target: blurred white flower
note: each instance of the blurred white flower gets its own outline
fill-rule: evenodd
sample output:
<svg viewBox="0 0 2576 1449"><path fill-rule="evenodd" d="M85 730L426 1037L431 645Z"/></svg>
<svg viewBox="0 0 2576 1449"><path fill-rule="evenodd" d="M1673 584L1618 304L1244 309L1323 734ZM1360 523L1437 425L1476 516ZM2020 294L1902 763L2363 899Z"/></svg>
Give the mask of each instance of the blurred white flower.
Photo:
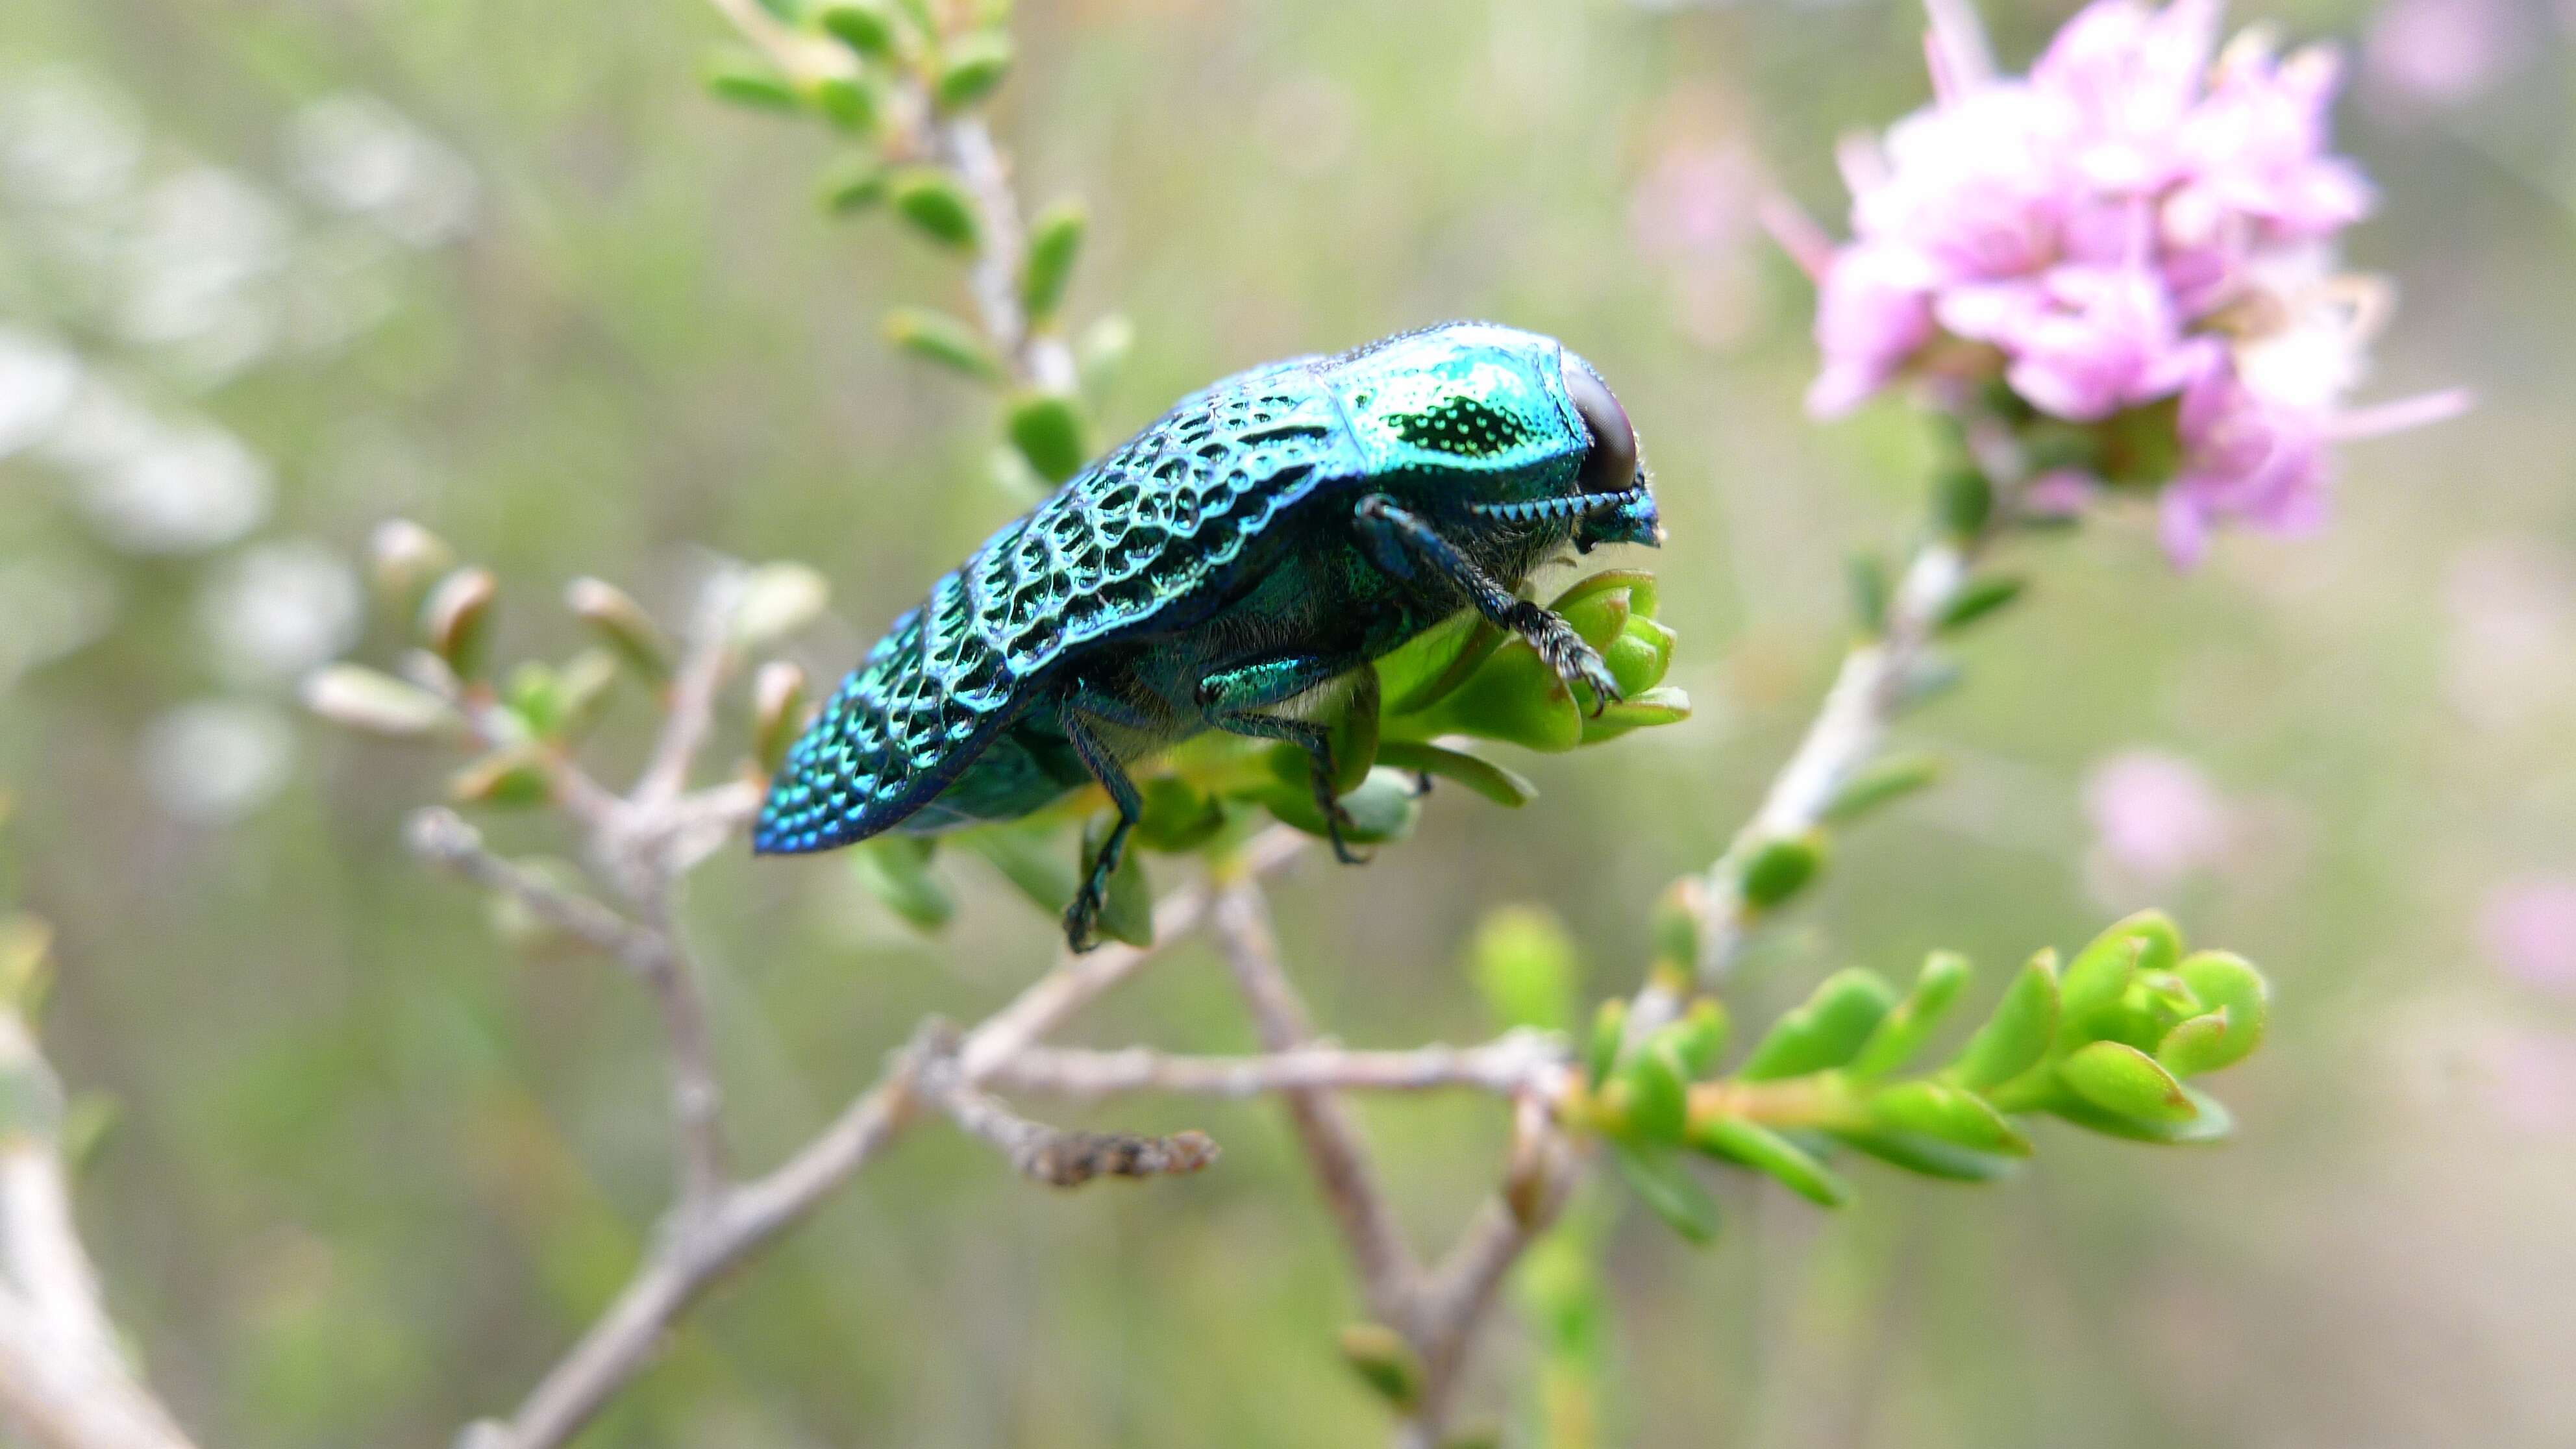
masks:
<svg viewBox="0 0 2576 1449"><path fill-rule="evenodd" d="M125 102L68 66L56 66L0 78L0 184L16 195L34 203L66 207L98 203L119 193L129 182L142 156L144 134Z"/></svg>
<svg viewBox="0 0 2576 1449"><path fill-rule="evenodd" d="M156 183L143 198L124 252L118 328L130 342L174 351L177 364L196 381L209 384L230 375L271 349L279 329L275 302L263 286L284 268L294 231L290 219L262 190L231 171L200 165Z"/></svg>
<svg viewBox="0 0 2576 1449"><path fill-rule="evenodd" d="M2106 758L2089 770L2083 789L2084 809L2095 834L2085 871L2098 897L2123 902L2139 888L2159 891L2220 860L2230 844L2234 811L2204 773L2192 762L2167 752L2136 748Z"/></svg>
<svg viewBox="0 0 2576 1449"><path fill-rule="evenodd" d="M460 236L470 224L479 186L470 167L455 151L426 133L394 108L373 96L343 92L306 104L291 121L285 139L286 165L300 188L318 203L338 211L364 216L407 245L426 248Z"/></svg>
<svg viewBox="0 0 2576 1449"><path fill-rule="evenodd" d="M72 401L82 373L77 358L66 349L38 335L0 325L0 459L4 459L45 437Z"/></svg>
<svg viewBox="0 0 2576 1449"><path fill-rule="evenodd" d="M95 388L86 392L56 436L61 453L81 464L77 499L96 531L113 546L135 553L167 554L199 552L233 542L257 526L269 511L274 488L269 466L229 432L204 421L162 422L118 395Z"/></svg>
<svg viewBox="0 0 2576 1449"><path fill-rule="evenodd" d="M31 670L78 649L104 633L114 617L116 600L113 582L100 571L65 560L36 556L0 561L0 635L0 695L9 691Z"/></svg>
<svg viewBox="0 0 2576 1449"><path fill-rule="evenodd" d="M173 816L192 823L217 824L240 818L266 801L284 784L292 765L294 732L284 712L274 706L230 700L204 700L172 708L148 726L141 740L142 773L158 802Z"/></svg>
<svg viewBox="0 0 2576 1449"><path fill-rule="evenodd" d="M199 618L224 670L248 684L293 679L341 654L354 642L361 623L362 591L354 572L328 548L307 539L260 544L235 558L209 582L199 601Z"/></svg>

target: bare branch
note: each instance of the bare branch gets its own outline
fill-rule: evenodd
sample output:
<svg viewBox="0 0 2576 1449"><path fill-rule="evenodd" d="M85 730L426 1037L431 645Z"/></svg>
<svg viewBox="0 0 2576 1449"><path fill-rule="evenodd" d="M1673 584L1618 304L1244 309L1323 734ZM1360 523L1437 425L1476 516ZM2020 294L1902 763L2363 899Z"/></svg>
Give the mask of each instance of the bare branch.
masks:
<svg viewBox="0 0 2576 1449"><path fill-rule="evenodd" d="M590 898L568 891L539 875L487 850L480 833L453 810L430 806L412 814L405 835L414 854L430 863L452 871L475 885L516 902L543 923L596 948L642 977L649 971L644 961L660 949L659 944L616 912Z"/></svg>
<svg viewBox="0 0 2576 1449"><path fill-rule="evenodd" d="M475 1425L468 1439L472 1449L551 1449L569 1439L649 1363L669 1329L709 1285L804 1217L893 1142L924 1106L923 1072L933 1055L919 1039L896 1056L882 1077L787 1161L758 1179L725 1188L698 1218L677 1220L601 1318L543 1379L510 1422ZM1209 892L1195 886L1170 895L1157 905L1155 948L1109 945L1087 955L1061 957L1054 968L960 1040L953 1056L955 1080L969 1089L982 1086L1007 1061L1147 963L1160 948L1187 936L1208 913ZM1272 870L1295 857L1302 839L1283 828L1255 838L1237 864L1246 871Z"/></svg>
<svg viewBox="0 0 2576 1449"><path fill-rule="evenodd" d="M935 1090L937 1103L961 1128L1001 1149L1021 1175L1054 1187L1071 1188L1105 1175L1135 1178L1195 1173L1215 1161L1219 1149L1205 1133L1193 1130L1166 1137L1062 1129L1021 1117L996 1098L949 1081Z"/></svg>
<svg viewBox="0 0 2576 1449"><path fill-rule="evenodd" d="M104 1308L95 1272L76 1230L64 1166L51 1130L61 1104L61 1088L19 1012L0 1009L0 1075L16 1085L12 1098L39 1120L16 1124L0 1138L0 1256L9 1280L0 1289L0 1409L14 1428L47 1449L190 1449L190 1440L129 1368Z"/></svg>
<svg viewBox="0 0 2576 1449"><path fill-rule="evenodd" d="M998 1090L1088 1099L1123 1093L1150 1092L1242 1098L1277 1092L1321 1090L1418 1091L1469 1089L1504 1095L1546 1091L1562 1079L1564 1053L1560 1046L1542 1033L1515 1033L1483 1046L1461 1048L1435 1043L1408 1050L1360 1051L1322 1044L1259 1056L1221 1057L1175 1055L1140 1047L1108 1050L1031 1046L1004 1063L988 1081Z"/></svg>
<svg viewBox="0 0 2576 1449"><path fill-rule="evenodd" d="M1358 1129L1341 1103L1325 1090L1300 1086L1284 1092L1291 1120L1356 1267L1371 1311L1387 1325L1406 1332L1411 1323L1421 1270L1405 1244ZM1266 1049L1282 1054L1306 1045L1315 1034L1308 1013L1280 964L1266 904L1257 884L1247 877L1227 883L1216 898L1212 926Z"/></svg>
<svg viewBox="0 0 2576 1449"><path fill-rule="evenodd" d="M703 583L672 681L667 715L649 762L628 799L639 813L662 814L686 786L688 773L711 728L717 696L734 663L733 628L742 600L744 580L738 569L724 565Z"/></svg>

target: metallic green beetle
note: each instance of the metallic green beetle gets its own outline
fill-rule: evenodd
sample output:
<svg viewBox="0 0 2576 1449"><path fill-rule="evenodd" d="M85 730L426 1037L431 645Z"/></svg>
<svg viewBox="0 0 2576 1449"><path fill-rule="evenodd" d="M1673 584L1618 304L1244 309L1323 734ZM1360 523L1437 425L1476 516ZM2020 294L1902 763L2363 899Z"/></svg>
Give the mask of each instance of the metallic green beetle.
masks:
<svg viewBox="0 0 2576 1449"><path fill-rule="evenodd" d="M1373 660L1468 608L1529 641L1560 677L1611 703L1620 693L1603 661L1563 620L1515 593L1538 565L1570 544L1659 543L1663 533L1627 415L1591 366L1546 336L1480 323L1448 323L1337 354L1257 367L1195 393L985 542L890 628L790 751L761 812L753 842L759 853L818 852L894 829L927 833L1022 816L1089 782L1103 786L1120 815L1065 916L1069 942L1087 949L1107 881L1142 810L1127 765L1206 728L1297 744L1310 755L1315 794L1344 861L1329 729L1299 713L1300 698L1348 676L1350 709L1377 708Z"/></svg>

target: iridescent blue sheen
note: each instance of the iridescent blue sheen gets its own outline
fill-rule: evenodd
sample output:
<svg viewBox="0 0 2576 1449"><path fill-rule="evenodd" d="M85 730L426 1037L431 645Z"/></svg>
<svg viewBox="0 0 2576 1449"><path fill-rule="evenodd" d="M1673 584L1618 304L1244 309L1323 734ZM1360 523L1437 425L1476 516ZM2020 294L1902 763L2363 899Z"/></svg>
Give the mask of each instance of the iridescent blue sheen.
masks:
<svg viewBox="0 0 2576 1449"><path fill-rule="evenodd" d="M890 829L930 831L1022 815L1096 778L1133 814L1122 765L1210 726L1315 745L1311 727L1280 719L1277 704L1360 667L1465 607L1496 613L1539 562L1568 544L1656 540L1660 532L1633 443L1590 367L1548 338L1486 324L1456 323L1390 338L1340 355L1275 362L1197 391L983 544L877 643L790 752L761 813L753 839L759 852L805 852L845 845ZM1587 650L1559 639L1552 662Z"/></svg>

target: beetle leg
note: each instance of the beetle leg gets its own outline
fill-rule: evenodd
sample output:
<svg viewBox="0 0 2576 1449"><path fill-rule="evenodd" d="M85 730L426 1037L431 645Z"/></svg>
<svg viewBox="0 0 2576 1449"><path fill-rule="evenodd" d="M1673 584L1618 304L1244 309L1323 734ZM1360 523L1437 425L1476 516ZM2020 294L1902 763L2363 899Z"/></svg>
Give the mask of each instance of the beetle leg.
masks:
<svg viewBox="0 0 2576 1449"><path fill-rule="evenodd" d="M1378 706L1377 680L1364 655L1292 656L1222 670L1201 680L1197 692L1202 716L1211 726L1237 735L1290 742L1308 753L1314 801L1323 817L1336 858L1344 864L1360 864L1367 858L1352 851L1342 836L1350 817L1339 804L1336 789L1338 773L1329 729L1312 721L1262 712L1345 673L1356 673L1358 682L1348 707L1374 713Z"/></svg>
<svg viewBox="0 0 2576 1449"><path fill-rule="evenodd" d="M1387 567L1387 558L1400 552L1424 565L1462 591L1484 618L1527 641L1556 675L1569 686L1578 681L1590 687L1595 697L1592 713L1596 717L1624 696L1604 661L1560 616L1503 588L1446 538L1383 494L1372 494L1360 500L1355 512L1366 554L1395 578L1411 578L1412 570Z"/></svg>
<svg viewBox="0 0 2576 1449"><path fill-rule="evenodd" d="M1079 684L1057 707L1058 722L1084 767L1109 795L1119 816L1094 858L1063 919L1069 949L1083 953L1099 945L1096 927L1109 880L1123 858L1126 842L1142 813L1141 794L1112 751L1100 739L1090 721L1105 717L1117 723L1115 706Z"/></svg>

